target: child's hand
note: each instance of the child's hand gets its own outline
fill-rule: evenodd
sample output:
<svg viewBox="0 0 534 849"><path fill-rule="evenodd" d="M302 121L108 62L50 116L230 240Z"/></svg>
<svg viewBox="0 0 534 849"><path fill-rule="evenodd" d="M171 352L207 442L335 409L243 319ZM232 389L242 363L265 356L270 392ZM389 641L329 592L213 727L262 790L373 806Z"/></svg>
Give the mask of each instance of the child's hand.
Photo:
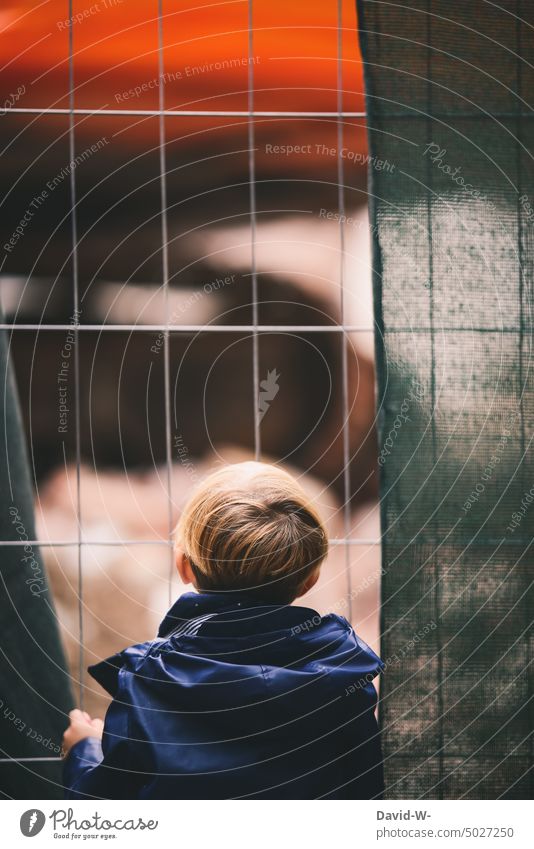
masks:
<svg viewBox="0 0 534 849"><path fill-rule="evenodd" d="M88 737L102 738L104 724L103 720L97 718L92 719L89 714L84 711L76 709L69 712L70 724L63 736L63 753L66 758L70 750L77 742Z"/></svg>

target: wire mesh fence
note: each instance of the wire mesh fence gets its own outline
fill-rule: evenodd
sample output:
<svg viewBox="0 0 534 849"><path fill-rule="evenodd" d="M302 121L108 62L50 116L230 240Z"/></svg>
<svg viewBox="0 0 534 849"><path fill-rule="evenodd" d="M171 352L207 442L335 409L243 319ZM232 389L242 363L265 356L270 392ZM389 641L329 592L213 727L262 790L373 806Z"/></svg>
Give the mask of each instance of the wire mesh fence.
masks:
<svg viewBox="0 0 534 849"><path fill-rule="evenodd" d="M173 451L173 387L171 383L171 339L177 336L228 334L250 340L253 450L256 459L262 459L262 432L260 403L260 348L262 335L277 334L292 336L334 334L340 341L341 361L343 534L330 540L333 547L344 549L347 609L350 617L352 598L350 552L352 547L380 545L379 537L354 538L351 528L351 447L349 437L350 400L348 351L351 334L373 334L373 324L355 324L346 316L345 281L346 160L342 155L347 129L353 129L355 119L361 129L365 124L365 111L345 109L343 52L346 8L342 0L334 0L337 43L335 109L289 109L271 110L258 108L255 78L255 10L253 0L247 0L247 48L245 105L240 109L168 108L166 101L165 30L167 15L160 0L157 5L157 105L146 109L81 106L80 86L77 82L77 60L84 48L77 48L74 3L69 0L66 18L72 23L66 28L68 39L68 97L65 105L9 105L8 114L29 121L67 121L63 133L66 137L70 164L89 155L79 140L81 121L97 119L104 138L109 131L104 124L120 119L138 119L157 122L156 138L159 190L159 218L162 309L160 321L114 323L110 321L91 322L82 317L81 281L84 261L80 256L79 208L86 195L78 186L77 167L70 167L64 184L68 185L68 222L71 233L71 246L64 268L70 270L72 318L67 321L47 320L46 311L38 322L25 320L23 316L0 323L11 345L15 338L35 334L72 334L72 357L73 407L75 483L72 498L75 510L76 538L12 538L1 541L2 550L32 547L47 549L75 548L77 555L77 636L79 643L77 704L84 707L85 641L84 567L87 548L153 546L168 550L169 562L168 594L172 596L174 510L172 485ZM165 440L164 485L167 496L167 539L85 537L81 472L83 463L82 450L81 338L109 333L157 336L163 364L161 411L164 421ZM258 122L272 119L278 121L301 121L306 119L335 125L337 143L335 178L332 182L337 200L335 212L339 225L338 250L339 321L289 323L285 320L275 323L262 321L262 304L258 289L259 277L256 258L258 209L256 156L257 152L256 130ZM250 322L221 324L196 322L185 324L174 321L170 301L171 286L168 183L170 171L168 156L170 128L185 120L239 120L246 133L248 212L248 247L250 259ZM35 763L60 760L59 756L21 756L0 757L0 762Z"/></svg>

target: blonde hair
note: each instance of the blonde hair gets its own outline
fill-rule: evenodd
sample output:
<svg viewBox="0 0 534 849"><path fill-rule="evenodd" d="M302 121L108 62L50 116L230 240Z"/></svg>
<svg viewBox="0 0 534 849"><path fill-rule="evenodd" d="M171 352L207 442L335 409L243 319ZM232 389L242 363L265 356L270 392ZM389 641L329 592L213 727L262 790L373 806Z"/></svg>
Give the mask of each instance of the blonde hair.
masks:
<svg viewBox="0 0 534 849"><path fill-rule="evenodd" d="M176 530L176 543L187 558L200 589L210 591L229 591L242 590L273 602L290 603L300 594L307 580L320 565L328 551L327 533L320 517L295 479L278 467L258 462L246 462L226 466L207 477L197 489L183 511Z"/></svg>

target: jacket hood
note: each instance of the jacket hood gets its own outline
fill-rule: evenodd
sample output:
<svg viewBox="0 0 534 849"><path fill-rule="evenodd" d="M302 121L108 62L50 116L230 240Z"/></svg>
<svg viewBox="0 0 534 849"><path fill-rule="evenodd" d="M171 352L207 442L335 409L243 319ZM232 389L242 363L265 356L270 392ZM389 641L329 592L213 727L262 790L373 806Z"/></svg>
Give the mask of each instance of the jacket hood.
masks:
<svg viewBox="0 0 534 849"><path fill-rule="evenodd" d="M148 703L155 699L160 709L177 702L182 709L193 711L224 711L272 698L274 711L281 698L304 687L312 702L341 697L352 691L367 695L367 705L377 699L371 681L384 667L379 658L355 633L345 618L332 614L322 617L314 609L296 606L269 605L252 599L244 594L226 593L186 593L177 600L160 625L157 639L130 647L89 668L90 673L113 697L117 696L120 679L129 672L135 680L135 688L145 690Z"/></svg>

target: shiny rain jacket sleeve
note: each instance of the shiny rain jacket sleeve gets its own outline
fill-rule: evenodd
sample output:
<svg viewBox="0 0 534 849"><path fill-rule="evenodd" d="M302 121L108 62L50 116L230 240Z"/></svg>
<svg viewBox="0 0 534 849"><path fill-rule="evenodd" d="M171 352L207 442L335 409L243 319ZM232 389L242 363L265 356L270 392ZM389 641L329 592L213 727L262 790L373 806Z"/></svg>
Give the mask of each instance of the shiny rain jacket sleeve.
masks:
<svg viewBox="0 0 534 849"><path fill-rule="evenodd" d="M147 776L139 770L135 755L136 747L132 745L129 730L129 703L122 697L120 682L123 665L127 660L136 660L146 652L147 644L142 644L122 652L90 669L93 675L114 698L106 713L102 743L96 738L88 737L78 742L71 750L64 763L63 778L66 799L102 798L107 799L128 799L137 798Z"/></svg>

